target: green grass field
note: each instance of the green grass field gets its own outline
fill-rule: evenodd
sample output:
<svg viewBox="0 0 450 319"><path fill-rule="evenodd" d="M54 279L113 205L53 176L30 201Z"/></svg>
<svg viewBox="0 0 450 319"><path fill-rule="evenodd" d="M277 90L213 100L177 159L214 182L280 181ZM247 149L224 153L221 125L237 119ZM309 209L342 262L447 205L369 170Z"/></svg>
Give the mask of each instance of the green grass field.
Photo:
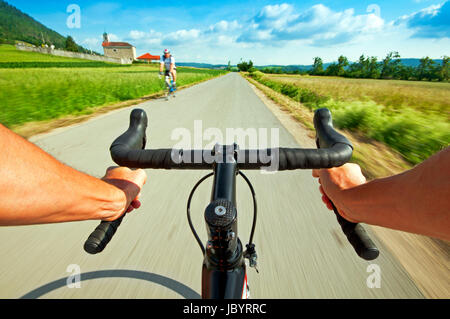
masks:
<svg viewBox="0 0 450 319"><path fill-rule="evenodd" d="M67 115L86 114L92 112L93 107L103 106L160 92L164 89L163 81L159 79L157 66L153 65L125 66L84 60L50 56L45 54L18 51L12 46L0 45L0 123L9 127L13 127L27 122L47 120ZM186 68L177 68L178 72L177 86L181 86L198 82L224 73L224 71ZM20 67L14 68L1 66L2 62L7 63L21 62L38 63L39 67ZM55 63L64 63L64 67L55 67ZM83 67L77 67L80 62Z"/></svg>
<svg viewBox="0 0 450 319"><path fill-rule="evenodd" d="M329 108L333 114L333 122L337 127L360 133L365 136L384 143L399 152L409 162L415 165L450 144L450 83L440 83L401 81L352 79L329 77L318 77L287 75L266 75L260 72L255 72L249 75L259 82L305 106L311 110L322 107Z"/></svg>

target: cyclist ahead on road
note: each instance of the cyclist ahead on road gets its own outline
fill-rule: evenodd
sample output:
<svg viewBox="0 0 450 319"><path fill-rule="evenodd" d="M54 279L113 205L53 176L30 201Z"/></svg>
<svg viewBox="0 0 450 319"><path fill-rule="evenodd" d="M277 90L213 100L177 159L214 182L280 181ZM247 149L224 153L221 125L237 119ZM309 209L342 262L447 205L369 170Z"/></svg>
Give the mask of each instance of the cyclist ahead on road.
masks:
<svg viewBox="0 0 450 319"><path fill-rule="evenodd" d="M163 73L163 69L165 69L165 76L169 76L172 75L173 81L173 86L176 90L176 71L175 58L171 55L170 50L166 49L165 49L162 56L161 55L160 64L160 75L164 74Z"/></svg>

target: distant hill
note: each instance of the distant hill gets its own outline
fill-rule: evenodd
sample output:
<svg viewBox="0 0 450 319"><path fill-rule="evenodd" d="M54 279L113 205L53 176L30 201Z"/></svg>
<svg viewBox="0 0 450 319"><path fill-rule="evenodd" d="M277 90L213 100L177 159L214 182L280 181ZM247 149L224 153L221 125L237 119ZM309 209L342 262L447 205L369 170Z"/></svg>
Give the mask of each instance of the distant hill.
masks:
<svg viewBox="0 0 450 319"><path fill-rule="evenodd" d="M42 44L42 39L44 39L45 43L49 45L53 44L57 48L64 48L65 46L66 38L58 33L48 28L28 15L2 0L0 0L0 43L4 43L13 44L17 41L23 41L38 46ZM88 52L85 48L78 46L80 52Z"/></svg>
<svg viewBox="0 0 450 319"><path fill-rule="evenodd" d="M403 65L408 66L415 67L419 66L420 62L420 59L414 58L402 58L401 61ZM443 60L441 59L433 59L434 62L438 64L442 64Z"/></svg>

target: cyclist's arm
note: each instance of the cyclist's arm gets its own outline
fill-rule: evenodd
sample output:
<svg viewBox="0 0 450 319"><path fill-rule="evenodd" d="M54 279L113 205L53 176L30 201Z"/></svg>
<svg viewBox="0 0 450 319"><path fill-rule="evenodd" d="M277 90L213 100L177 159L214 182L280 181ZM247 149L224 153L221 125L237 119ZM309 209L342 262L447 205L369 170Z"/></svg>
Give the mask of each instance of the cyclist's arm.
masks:
<svg viewBox="0 0 450 319"><path fill-rule="evenodd" d="M331 199L344 217L351 220L439 238L450 241L450 146L412 169L400 174L385 178L376 179L366 183L357 164L347 164L338 168L317 170L313 170L313 176L319 177L321 185L321 191L325 193L324 200L330 208L327 198Z"/></svg>
<svg viewBox="0 0 450 319"><path fill-rule="evenodd" d="M164 61L160 60L160 68L159 72L163 72L164 65Z"/></svg>
<svg viewBox="0 0 450 319"><path fill-rule="evenodd" d="M175 58L173 57L171 57L170 72L170 73L174 74L173 73L175 66Z"/></svg>
<svg viewBox="0 0 450 319"><path fill-rule="evenodd" d="M60 162L33 144L0 125L0 196L0 225L19 225L62 222L92 219L114 220L124 213L130 204L137 207L139 203L135 201L140 189L145 181L145 174L142 170L134 171L123 168L108 170L105 181L80 172Z"/></svg>

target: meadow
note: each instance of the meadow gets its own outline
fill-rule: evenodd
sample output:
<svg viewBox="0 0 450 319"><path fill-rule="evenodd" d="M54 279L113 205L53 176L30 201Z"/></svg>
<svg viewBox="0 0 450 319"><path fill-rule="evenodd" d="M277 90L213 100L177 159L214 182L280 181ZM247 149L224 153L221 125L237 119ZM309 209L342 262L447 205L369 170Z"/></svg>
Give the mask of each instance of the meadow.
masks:
<svg viewBox="0 0 450 319"><path fill-rule="evenodd" d="M6 126L13 127L32 121L40 121L52 119L67 115L74 115L89 114L94 107L98 107L162 92L164 88L163 81L158 78L158 67L154 65L130 65L126 66L100 62L51 56L32 52L17 51L14 47L6 45L0 45L0 123ZM224 73L226 71L188 68L177 68L178 72L177 86L180 87L202 81ZM36 63L38 67L2 67L2 63ZM55 63L63 63L65 67L55 67Z"/></svg>
<svg viewBox="0 0 450 319"><path fill-rule="evenodd" d="M383 143L397 151L411 164L417 164L450 144L450 83L416 82L406 81L352 79L345 78L286 75L266 75L260 72L254 72L249 75L262 84L302 104L311 111L321 107L327 107L332 111L334 124L339 128L355 132L364 136Z"/></svg>

